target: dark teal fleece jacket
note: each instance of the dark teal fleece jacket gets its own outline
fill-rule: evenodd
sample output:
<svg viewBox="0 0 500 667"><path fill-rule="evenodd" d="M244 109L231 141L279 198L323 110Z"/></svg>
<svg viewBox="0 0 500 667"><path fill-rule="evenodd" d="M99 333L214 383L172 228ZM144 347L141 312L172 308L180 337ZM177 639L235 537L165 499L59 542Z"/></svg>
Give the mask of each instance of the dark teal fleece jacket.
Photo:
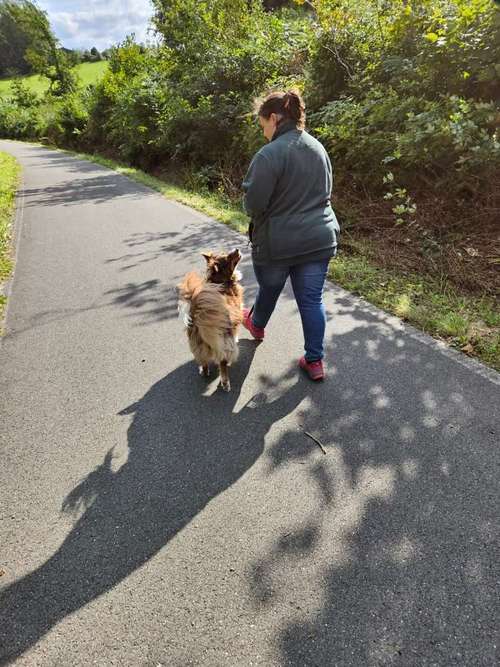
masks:
<svg viewBox="0 0 500 667"><path fill-rule="evenodd" d="M253 158L243 183L244 197L244 208L251 218L250 233L253 259L256 264L276 263L289 265L328 258L335 255L339 226L330 202L332 183L332 167L327 153L322 144L305 131L297 129L293 122L287 121L279 126L271 142L262 147Z"/></svg>

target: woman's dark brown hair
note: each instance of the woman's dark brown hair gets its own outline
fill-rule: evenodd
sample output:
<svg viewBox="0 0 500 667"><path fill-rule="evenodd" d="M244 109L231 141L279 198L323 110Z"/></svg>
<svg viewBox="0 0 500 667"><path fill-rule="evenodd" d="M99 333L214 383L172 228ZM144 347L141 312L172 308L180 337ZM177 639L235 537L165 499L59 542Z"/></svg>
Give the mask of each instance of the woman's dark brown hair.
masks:
<svg viewBox="0 0 500 667"><path fill-rule="evenodd" d="M263 99L258 100L256 104L256 109L259 116L267 119L274 113L282 116L284 120L293 120L296 124L298 129L303 129L305 124L305 106L302 98L299 92L295 90L291 90L286 92L279 91L271 93Z"/></svg>

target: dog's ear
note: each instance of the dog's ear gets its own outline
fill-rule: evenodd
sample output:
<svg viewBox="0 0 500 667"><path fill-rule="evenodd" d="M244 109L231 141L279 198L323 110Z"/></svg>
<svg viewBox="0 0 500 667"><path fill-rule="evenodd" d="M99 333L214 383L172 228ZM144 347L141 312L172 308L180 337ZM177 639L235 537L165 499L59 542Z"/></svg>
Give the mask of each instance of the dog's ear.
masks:
<svg viewBox="0 0 500 667"><path fill-rule="evenodd" d="M206 253L202 253L202 255L205 259L207 263L207 266L216 273L219 271L219 267L217 263L216 258L212 252L208 252Z"/></svg>
<svg viewBox="0 0 500 667"><path fill-rule="evenodd" d="M234 250L229 253L228 257L231 263L232 268L234 269L237 265L241 259L242 256L238 248L235 248Z"/></svg>

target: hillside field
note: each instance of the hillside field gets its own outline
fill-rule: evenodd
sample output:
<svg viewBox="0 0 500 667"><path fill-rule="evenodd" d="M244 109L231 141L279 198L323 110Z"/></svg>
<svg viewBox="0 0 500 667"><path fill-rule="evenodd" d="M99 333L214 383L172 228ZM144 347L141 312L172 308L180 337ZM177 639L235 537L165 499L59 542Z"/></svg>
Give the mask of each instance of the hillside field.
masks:
<svg viewBox="0 0 500 667"><path fill-rule="evenodd" d="M82 63L75 68L81 83L85 85L95 82L104 74L108 67L108 61L100 61L93 63ZM37 75L22 77L25 83L28 84L29 88L41 96L48 88L48 80L44 77ZM0 96L6 96L10 91L10 84L13 78L0 79Z"/></svg>

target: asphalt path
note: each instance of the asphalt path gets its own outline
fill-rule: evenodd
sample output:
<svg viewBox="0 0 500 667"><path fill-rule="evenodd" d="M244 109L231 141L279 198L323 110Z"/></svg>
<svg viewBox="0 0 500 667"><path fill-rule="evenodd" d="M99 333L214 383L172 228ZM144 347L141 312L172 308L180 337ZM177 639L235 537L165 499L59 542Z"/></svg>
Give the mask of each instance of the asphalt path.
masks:
<svg viewBox="0 0 500 667"><path fill-rule="evenodd" d="M262 345L242 333L240 360L232 370L232 392L227 394L198 376L177 312L175 286L186 271L203 267L201 251L240 247L246 255L242 267L248 304L256 291L243 236L112 171L44 147L0 141L0 149L16 155L24 170L16 217L16 263L0 355L0 664L26 665L265 666L498 665L500 653L499 433L500 377L332 285L326 290L328 379L320 386L310 383L295 366L303 348L300 321L290 290L283 295ZM326 453L304 431L323 442Z"/></svg>

